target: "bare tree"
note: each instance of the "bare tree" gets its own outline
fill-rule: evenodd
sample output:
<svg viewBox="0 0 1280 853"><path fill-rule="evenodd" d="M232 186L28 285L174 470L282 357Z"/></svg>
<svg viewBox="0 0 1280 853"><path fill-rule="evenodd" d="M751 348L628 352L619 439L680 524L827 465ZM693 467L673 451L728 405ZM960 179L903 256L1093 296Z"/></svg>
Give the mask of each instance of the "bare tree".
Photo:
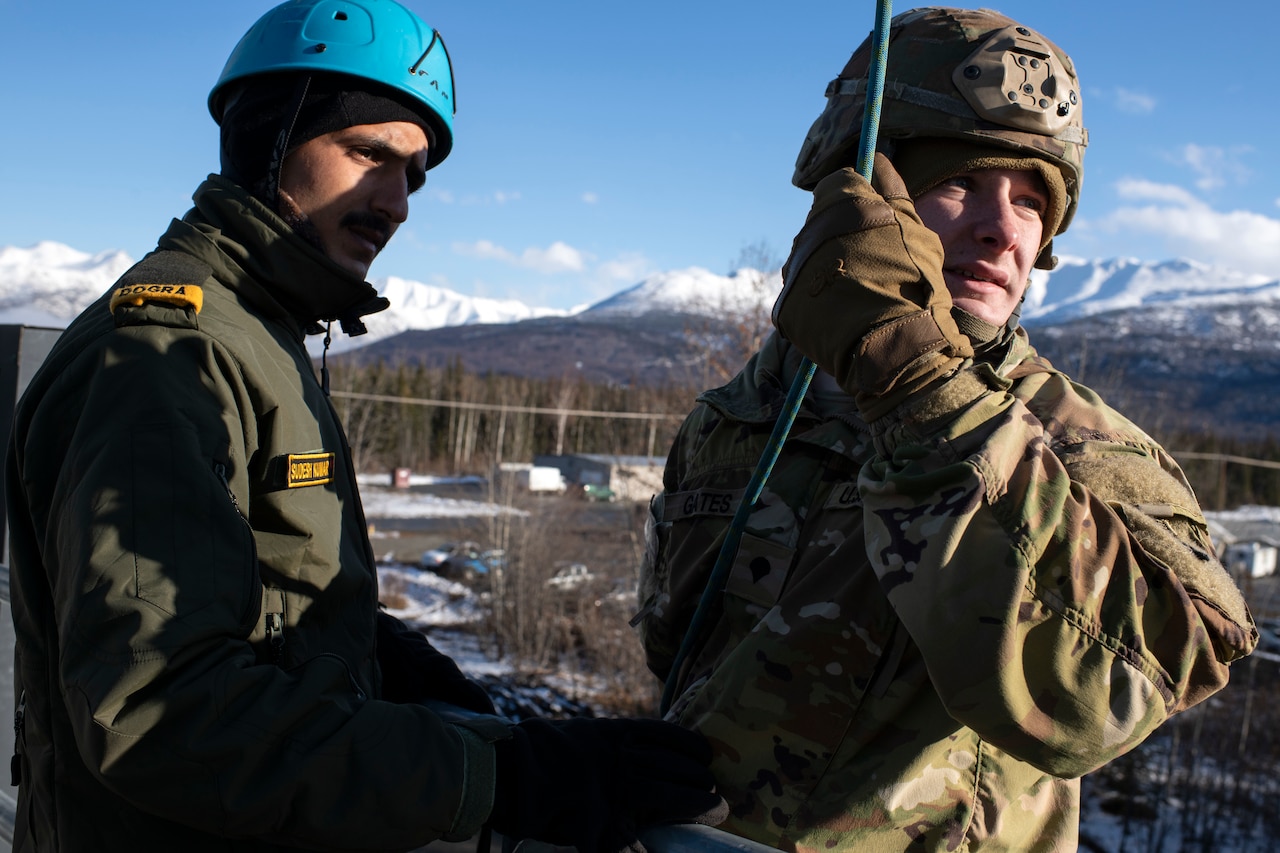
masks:
<svg viewBox="0 0 1280 853"><path fill-rule="evenodd" d="M772 303L779 286L781 261L765 241L759 240L745 246L731 265L730 273L736 286L733 290L697 299L694 304L698 316L691 319L686 328L686 337L705 352L703 386L722 384L732 378L759 348L772 330L770 315Z"/></svg>

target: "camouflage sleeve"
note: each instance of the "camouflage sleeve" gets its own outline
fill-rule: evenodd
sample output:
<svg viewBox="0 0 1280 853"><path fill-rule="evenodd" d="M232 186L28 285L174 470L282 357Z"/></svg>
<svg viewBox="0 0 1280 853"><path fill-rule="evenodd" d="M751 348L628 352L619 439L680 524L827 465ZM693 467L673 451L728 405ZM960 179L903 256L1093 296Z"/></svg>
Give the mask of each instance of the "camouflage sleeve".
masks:
<svg viewBox="0 0 1280 853"><path fill-rule="evenodd" d="M663 491L651 499L645 525L645 547L639 574L638 589L639 611L630 623L639 634L645 653L647 666L660 680L667 678L710 572L720 540L716 535L708 537L702 554L682 554L679 563L683 567L678 577L672 578L671 567L673 561L669 552L669 525L663 523L665 503L669 495L676 493L698 445L697 436L706 434L716 417L709 408L701 404L690 413L682 425L671 447L664 472Z"/></svg>
<svg viewBox="0 0 1280 853"><path fill-rule="evenodd" d="M939 695L952 716L991 742L1048 773L1067 778L1082 775L1133 748L1170 715L1206 698L1227 683L1229 662L1251 651L1258 638L1242 597L1214 555L1201 511L1181 471L1158 445L1090 392L1057 373L1040 373L1012 382L981 366L963 371L882 428L877 455L861 472L868 556L900 619L918 644Z"/></svg>

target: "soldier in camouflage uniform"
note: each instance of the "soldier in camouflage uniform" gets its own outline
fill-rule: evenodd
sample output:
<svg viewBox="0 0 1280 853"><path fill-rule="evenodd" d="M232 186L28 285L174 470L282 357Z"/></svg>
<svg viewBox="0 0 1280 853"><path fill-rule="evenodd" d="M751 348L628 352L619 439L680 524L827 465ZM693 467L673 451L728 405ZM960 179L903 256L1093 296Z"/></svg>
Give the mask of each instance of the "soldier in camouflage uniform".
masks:
<svg viewBox="0 0 1280 853"><path fill-rule="evenodd" d="M669 717L708 736L715 750L713 769L733 813L724 828L786 850L1074 850L1078 836L1079 777L1133 748L1167 719L1225 686L1229 663L1251 652L1258 636L1241 595L1214 556L1201 509L1177 463L1144 432L1036 354L1016 319L1032 265L1052 267L1051 238L1067 228L1078 201L1085 143L1076 74L1068 56L1041 35L990 11L921 8L893 20L880 154L870 184L850 168L858 142L870 46L864 43L828 91L828 104L799 153L795 184L814 191L814 207L794 244L773 318L778 331L730 384L702 394L671 449L662 493L653 498L637 622L653 673L675 682ZM751 512L724 590L690 654L677 664L677 652L748 482L804 354L821 368L765 489Z"/></svg>

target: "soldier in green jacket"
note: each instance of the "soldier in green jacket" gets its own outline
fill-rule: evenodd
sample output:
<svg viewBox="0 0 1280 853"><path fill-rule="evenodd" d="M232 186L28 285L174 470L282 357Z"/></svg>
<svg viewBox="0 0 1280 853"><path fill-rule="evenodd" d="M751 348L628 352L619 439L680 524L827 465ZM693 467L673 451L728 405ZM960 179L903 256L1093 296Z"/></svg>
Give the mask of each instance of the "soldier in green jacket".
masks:
<svg viewBox="0 0 1280 853"><path fill-rule="evenodd" d="M408 214L408 198L452 147L453 79L441 36L393 0L292 0L266 14L241 40L209 99L222 131L222 170L196 190L193 209L165 232L156 248L68 327L19 404L8 460L6 488L11 538L11 585L15 630L17 851L406 850L440 838L465 840L487 823L504 834L605 851L634 847L639 823L722 816L703 738L660 720L583 719L510 723L495 716L487 695L423 638L379 611L376 568L346 440L303 342L336 319L351 334L362 331L360 317L388 305L364 279L370 263ZM479 713L466 718L423 705L430 699Z"/></svg>
<svg viewBox="0 0 1280 853"><path fill-rule="evenodd" d="M1043 36L994 12L932 8L907 11L892 22L880 150L871 183L854 170L871 48L864 43L827 91L828 103L800 151L794 183L814 193L813 207L794 243L774 310L775 334L729 385L703 393L671 448L662 492L653 499L637 620L652 671L673 684L670 718L709 737L730 831L787 850L1074 850L1079 832L1079 777L1135 747L1168 717L1205 699L1228 682L1228 664L1252 651L1258 636L1241 595L1215 557L1201 509L1177 464L1144 432L1036 354L1016 319L1034 265L1052 269L1052 238L1067 228L1078 203L1086 135L1080 112L1080 86L1070 59ZM743 534L726 582L688 656L677 655L729 526L804 355L820 369Z"/></svg>

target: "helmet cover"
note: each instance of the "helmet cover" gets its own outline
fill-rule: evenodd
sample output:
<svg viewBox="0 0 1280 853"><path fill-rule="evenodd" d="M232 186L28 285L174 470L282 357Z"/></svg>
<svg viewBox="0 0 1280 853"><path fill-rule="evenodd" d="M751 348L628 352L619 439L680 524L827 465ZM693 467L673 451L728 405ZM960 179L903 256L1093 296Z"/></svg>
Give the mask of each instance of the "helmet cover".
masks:
<svg viewBox="0 0 1280 853"><path fill-rule="evenodd" d="M1046 160L1061 172L1068 200L1056 233L1065 232L1078 205L1088 134L1082 123L1080 85L1072 61L1061 49L1040 34L994 11L928 7L906 11L891 20L885 88L881 111L879 148L892 152L893 140L942 137L1010 149L1011 155ZM797 158L793 184L810 191L825 175L854 161L861 133L873 44L869 37L854 53L841 73L826 89L827 105L810 129Z"/></svg>

